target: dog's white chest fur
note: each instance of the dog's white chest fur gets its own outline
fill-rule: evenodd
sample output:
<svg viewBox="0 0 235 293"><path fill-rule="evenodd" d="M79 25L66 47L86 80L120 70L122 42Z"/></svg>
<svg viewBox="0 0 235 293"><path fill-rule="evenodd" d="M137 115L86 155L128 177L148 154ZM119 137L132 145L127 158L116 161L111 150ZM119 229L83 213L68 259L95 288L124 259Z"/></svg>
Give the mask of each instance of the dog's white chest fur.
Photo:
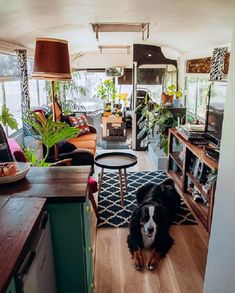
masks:
<svg viewBox="0 0 235 293"><path fill-rule="evenodd" d="M151 238L150 238L146 235L143 227L142 226L141 231L142 236L144 247L146 248L150 248L152 245L155 239L155 237L156 233L153 234Z"/></svg>
<svg viewBox="0 0 235 293"><path fill-rule="evenodd" d="M142 228L141 226L141 231L143 242L145 248L150 248L154 242L157 231L157 226L153 218L154 212L154 208L155 207L151 206L149 208L149 220L145 224L144 223ZM153 232L151 236L152 237L148 237L146 233L150 227L153 228Z"/></svg>

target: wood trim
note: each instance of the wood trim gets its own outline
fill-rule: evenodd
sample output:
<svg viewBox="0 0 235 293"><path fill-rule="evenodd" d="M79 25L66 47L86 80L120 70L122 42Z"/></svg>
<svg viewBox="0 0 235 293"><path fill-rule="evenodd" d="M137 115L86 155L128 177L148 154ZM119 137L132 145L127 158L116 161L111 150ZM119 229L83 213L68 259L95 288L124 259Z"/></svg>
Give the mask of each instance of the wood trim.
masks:
<svg viewBox="0 0 235 293"><path fill-rule="evenodd" d="M186 65L186 73L193 73L208 74L210 73L211 65L211 57L205 57L207 58L203 58L193 59L187 60ZM226 53L225 55L224 64L224 69L223 73L226 74L228 74L229 67L230 53Z"/></svg>

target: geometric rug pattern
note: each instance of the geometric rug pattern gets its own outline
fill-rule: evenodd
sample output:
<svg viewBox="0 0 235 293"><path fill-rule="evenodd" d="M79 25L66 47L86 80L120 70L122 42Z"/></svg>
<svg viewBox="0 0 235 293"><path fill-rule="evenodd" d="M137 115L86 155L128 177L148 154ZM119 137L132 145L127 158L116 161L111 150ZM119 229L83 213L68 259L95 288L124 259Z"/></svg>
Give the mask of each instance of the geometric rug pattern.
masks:
<svg viewBox="0 0 235 293"><path fill-rule="evenodd" d="M135 194L137 189L142 186L146 184L151 182L156 184L160 184L168 178L166 172L162 171L156 171L152 172L127 172L128 190L127 195L125 191L124 177L123 179L124 201L124 207L121 206L120 187L119 176L117 172L104 173L102 183L100 194L98 201L98 211L100 217L98 223L98 227L128 227L130 218L134 209L136 206L136 199ZM181 199L181 208L179 213L175 215L174 219L172 224L177 225L192 225L197 223L194 217L188 208L183 199Z"/></svg>

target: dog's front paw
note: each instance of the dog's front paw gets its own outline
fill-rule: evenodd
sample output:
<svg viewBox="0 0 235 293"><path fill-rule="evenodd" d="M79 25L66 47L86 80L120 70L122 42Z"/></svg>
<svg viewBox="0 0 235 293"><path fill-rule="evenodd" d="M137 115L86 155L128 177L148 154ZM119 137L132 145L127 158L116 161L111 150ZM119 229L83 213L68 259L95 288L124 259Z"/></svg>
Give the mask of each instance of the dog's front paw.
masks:
<svg viewBox="0 0 235 293"><path fill-rule="evenodd" d="M137 250L139 251L135 251L134 254L134 261L135 269L139 271L145 270L144 269L144 261L141 250Z"/></svg>
<svg viewBox="0 0 235 293"><path fill-rule="evenodd" d="M144 265L140 263L135 263L135 269L139 271L143 271L144 269Z"/></svg>
<svg viewBox="0 0 235 293"><path fill-rule="evenodd" d="M158 263L160 259L160 255L155 251L153 250L149 259L146 265L147 270L152 271L156 268L157 264Z"/></svg>
<svg viewBox="0 0 235 293"><path fill-rule="evenodd" d="M147 270L152 271L155 269L155 265L157 264L147 264L146 267Z"/></svg>

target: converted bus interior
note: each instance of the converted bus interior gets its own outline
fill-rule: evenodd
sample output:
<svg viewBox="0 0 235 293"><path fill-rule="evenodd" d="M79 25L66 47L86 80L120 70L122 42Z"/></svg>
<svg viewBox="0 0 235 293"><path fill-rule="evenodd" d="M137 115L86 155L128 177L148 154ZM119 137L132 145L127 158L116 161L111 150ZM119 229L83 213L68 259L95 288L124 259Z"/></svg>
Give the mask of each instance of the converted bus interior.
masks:
<svg viewBox="0 0 235 293"><path fill-rule="evenodd" d="M1 27L0 36L0 293L54 293L58 292L99 293L168 293L231 293L235 291L235 229L234 206L235 156L234 152L235 66L235 2L230 0L180 1L102 1L53 1L0 1ZM172 247L168 249L161 243L164 253L160 253L156 243L162 241L145 234L144 216L138 219L139 232L134 228L135 214L146 204L138 199L138 192L150 184L163 192L169 183L180 199L179 210L169 217L169 230ZM162 223L155 220L162 209L169 210L160 202L148 205L149 217L146 221L160 231ZM144 237L140 245L132 249L131 232ZM151 213L153 205L157 214Z"/></svg>

